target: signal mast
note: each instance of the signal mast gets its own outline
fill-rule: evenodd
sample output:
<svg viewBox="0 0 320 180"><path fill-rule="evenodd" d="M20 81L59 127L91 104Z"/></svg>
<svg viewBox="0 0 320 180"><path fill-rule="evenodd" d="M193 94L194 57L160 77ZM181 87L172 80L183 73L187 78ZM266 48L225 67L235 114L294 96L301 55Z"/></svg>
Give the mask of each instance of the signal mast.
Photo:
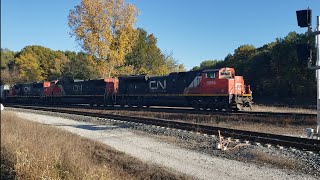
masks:
<svg viewBox="0 0 320 180"><path fill-rule="evenodd" d="M316 71L317 91L317 125L316 134L314 134L319 140L320 136L320 16L316 16L317 22L316 29L313 33L312 28L312 23L311 25L312 19L312 13L311 9L307 8L309 9L296 11L297 18L298 24L301 28L307 27L308 28L307 33L308 36L315 36L316 59L316 63L314 67L312 64L312 51L310 48L310 44L299 45L297 46L298 54L302 54L298 52L304 51L305 56L303 57L300 56L300 59L303 60L307 59L308 61L308 69L314 70Z"/></svg>

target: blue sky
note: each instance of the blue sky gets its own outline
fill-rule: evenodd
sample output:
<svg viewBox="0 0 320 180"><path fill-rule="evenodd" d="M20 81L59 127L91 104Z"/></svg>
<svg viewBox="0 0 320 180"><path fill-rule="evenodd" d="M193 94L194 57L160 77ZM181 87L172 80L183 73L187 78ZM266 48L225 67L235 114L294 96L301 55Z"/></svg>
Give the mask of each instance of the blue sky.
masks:
<svg viewBox="0 0 320 180"><path fill-rule="evenodd" d="M315 17L320 15L320 0L214 0L125 0L135 5L139 9L141 13L138 17L136 27L144 28L148 33L152 33L158 38L158 45L163 52L169 53L173 53L174 58L185 65L188 70L194 66L199 65L202 61L212 59L223 59L229 53L233 53L234 49L244 44L250 44L259 47L280 37L284 37L291 31L295 31L301 33L306 31L297 26L295 11L309 7L313 10L313 27L315 27ZM69 11L76 5L80 4L80 0L1 0L1 47L17 51L28 45L41 45L56 50L66 50L81 51L81 49L69 34L70 30L67 24L67 18Z"/></svg>

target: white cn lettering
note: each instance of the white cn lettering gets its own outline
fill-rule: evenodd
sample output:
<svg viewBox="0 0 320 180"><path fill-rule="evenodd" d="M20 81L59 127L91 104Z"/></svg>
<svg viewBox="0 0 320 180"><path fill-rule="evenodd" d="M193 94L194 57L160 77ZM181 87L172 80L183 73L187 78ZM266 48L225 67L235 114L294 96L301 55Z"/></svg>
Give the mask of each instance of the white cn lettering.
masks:
<svg viewBox="0 0 320 180"><path fill-rule="evenodd" d="M156 81L150 81L149 84L149 88L152 89L157 89L157 85Z"/></svg>
<svg viewBox="0 0 320 180"><path fill-rule="evenodd" d="M163 83L159 81L150 81L149 84L149 88L153 90L155 90L161 87L162 89L166 89L166 80L164 80Z"/></svg>
<svg viewBox="0 0 320 180"><path fill-rule="evenodd" d="M163 88L161 89L166 89L166 80L164 80L163 84L159 81L158 80L158 85L159 85Z"/></svg>
<svg viewBox="0 0 320 180"><path fill-rule="evenodd" d="M73 87L73 91L82 91L82 85L74 85Z"/></svg>

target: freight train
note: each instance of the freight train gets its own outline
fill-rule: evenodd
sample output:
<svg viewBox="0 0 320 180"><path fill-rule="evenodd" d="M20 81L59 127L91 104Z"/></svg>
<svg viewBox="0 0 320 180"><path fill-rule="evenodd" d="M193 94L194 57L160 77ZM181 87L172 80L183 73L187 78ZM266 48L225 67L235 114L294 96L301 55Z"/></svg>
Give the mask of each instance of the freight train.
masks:
<svg viewBox="0 0 320 180"><path fill-rule="evenodd" d="M112 106L119 105L122 107L140 107L159 106L192 107L198 110L239 110L246 108L251 108L253 102L252 93L250 86L246 86L242 76L236 76L233 68L225 67L227 68L201 70L182 72L175 72L165 76L135 75L115 78L111 78L92 80L76 80L66 78L49 82L40 82L24 84L16 84L8 91L3 93L3 101L17 103L52 104L83 104Z"/></svg>

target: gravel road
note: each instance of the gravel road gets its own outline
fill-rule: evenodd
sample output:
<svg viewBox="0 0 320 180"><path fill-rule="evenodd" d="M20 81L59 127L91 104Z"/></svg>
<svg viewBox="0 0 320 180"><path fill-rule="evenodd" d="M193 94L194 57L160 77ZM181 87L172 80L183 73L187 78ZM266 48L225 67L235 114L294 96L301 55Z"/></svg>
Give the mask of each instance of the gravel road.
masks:
<svg viewBox="0 0 320 180"><path fill-rule="evenodd" d="M24 112L14 112L21 118L57 127L84 137L101 142L118 150L144 161L148 163L152 163L167 167L175 171L182 173L201 179L218 179L222 180L229 179L279 179L316 179L315 177L304 174L300 174L293 172L271 168L258 166L257 165L216 157L185 149L136 133L132 130L112 125L100 125L58 117L37 114Z"/></svg>

